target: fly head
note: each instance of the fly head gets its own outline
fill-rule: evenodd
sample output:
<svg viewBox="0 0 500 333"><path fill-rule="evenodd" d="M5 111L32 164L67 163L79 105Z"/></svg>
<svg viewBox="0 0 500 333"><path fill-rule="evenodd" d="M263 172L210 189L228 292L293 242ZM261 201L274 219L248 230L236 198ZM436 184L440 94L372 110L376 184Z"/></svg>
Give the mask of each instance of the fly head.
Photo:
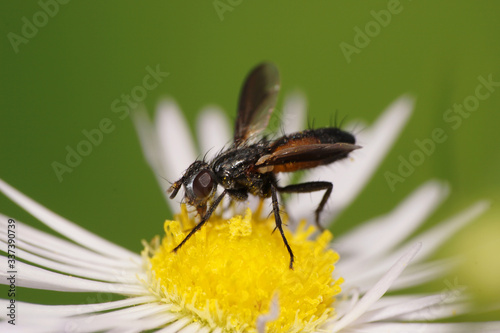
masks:
<svg viewBox="0 0 500 333"><path fill-rule="evenodd" d="M199 214L203 216L205 214L207 206L207 202L212 199L216 192L217 184L214 174L208 165L208 164L202 161L195 161L185 172L181 179L180 179L173 184L168 191L172 200L175 197L181 186L184 186L185 196L184 194L184 199L187 204L196 208Z"/></svg>

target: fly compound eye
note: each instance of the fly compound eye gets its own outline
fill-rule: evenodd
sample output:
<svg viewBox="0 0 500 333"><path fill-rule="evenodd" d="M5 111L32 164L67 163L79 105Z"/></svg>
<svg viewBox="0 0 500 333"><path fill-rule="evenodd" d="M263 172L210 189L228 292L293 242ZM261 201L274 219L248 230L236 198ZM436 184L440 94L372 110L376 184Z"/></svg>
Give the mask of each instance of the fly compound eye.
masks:
<svg viewBox="0 0 500 333"><path fill-rule="evenodd" d="M204 198L208 196L212 193L215 183L211 172L205 169L200 171L196 176L193 181L192 187L194 195L199 198Z"/></svg>

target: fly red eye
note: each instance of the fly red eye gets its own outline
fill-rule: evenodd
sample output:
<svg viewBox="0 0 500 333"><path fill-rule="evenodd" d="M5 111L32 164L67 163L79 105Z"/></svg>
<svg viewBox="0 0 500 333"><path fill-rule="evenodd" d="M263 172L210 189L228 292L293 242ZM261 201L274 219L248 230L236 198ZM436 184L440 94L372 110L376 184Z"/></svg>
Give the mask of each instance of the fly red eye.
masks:
<svg viewBox="0 0 500 333"><path fill-rule="evenodd" d="M211 172L207 170L203 170L198 173L198 175L194 178L192 187L194 195L199 198L204 198L208 196L212 192L214 185L214 181Z"/></svg>

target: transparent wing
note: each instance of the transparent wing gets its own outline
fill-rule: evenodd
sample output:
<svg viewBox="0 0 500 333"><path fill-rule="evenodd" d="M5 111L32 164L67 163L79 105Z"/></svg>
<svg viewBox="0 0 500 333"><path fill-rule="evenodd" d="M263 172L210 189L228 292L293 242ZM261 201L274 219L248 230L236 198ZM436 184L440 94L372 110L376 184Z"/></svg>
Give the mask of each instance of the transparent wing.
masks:
<svg viewBox="0 0 500 333"><path fill-rule="evenodd" d="M260 132L266 128L273 110L275 106L280 88L280 79L278 70L274 64L268 63L262 63L252 70L246 79L241 92L240 97L234 135L234 141L237 146L246 140L250 137Z"/></svg>

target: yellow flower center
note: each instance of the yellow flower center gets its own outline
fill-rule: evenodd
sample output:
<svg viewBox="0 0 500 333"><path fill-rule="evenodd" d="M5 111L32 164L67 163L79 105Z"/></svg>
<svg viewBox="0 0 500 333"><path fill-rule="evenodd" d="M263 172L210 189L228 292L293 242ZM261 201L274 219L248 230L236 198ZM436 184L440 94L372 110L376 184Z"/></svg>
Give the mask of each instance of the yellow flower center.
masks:
<svg viewBox="0 0 500 333"><path fill-rule="evenodd" d="M341 290L342 278L334 279L332 274L339 255L327 247L333 235L326 230L314 240L308 239L317 229L302 222L296 233L285 232L296 259L293 271L289 267L289 256L279 232L272 233L275 226L273 218L260 218L247 209L245 216L236 216L228 220L215 215L175 254L171 250L181 242L188 232L181 229L181 223L184 228L191 228L195 225L184 208L174 221L166 220L164 227L166 235L161 242L157 239L147 246L143 254L149 266L151 290L164 302L173 305L172 311L179 312L213 329L218 328L223 331L256 332L256 323L258 316L269 313L272 297L278 297L279 315L277 319L266 324L267 332L311 332L334 315L333 304L336 296Z"/></svg>

